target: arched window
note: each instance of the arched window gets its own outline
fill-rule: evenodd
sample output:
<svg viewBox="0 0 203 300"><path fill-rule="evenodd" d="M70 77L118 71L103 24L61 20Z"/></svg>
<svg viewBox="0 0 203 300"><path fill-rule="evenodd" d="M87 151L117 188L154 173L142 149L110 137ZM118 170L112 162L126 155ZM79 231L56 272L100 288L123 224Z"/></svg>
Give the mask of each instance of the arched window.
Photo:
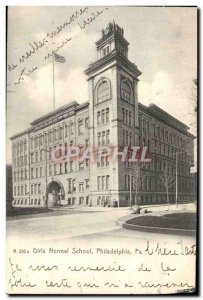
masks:
<svg viewBox="0 0 203 300"><path fill-rule="evenodd" d="M128 82L124 80L123 82L122 80L121 87L121 98L124 100L131 101L132 97L131 88Z"/></svg>
<svg viewBox="0 0 203 300"><path fill-rule="evenodd" d="M97 103L100 103L106 100L110 99L110 82L105 79L102 79L99 83L97 89Z"/></svg>

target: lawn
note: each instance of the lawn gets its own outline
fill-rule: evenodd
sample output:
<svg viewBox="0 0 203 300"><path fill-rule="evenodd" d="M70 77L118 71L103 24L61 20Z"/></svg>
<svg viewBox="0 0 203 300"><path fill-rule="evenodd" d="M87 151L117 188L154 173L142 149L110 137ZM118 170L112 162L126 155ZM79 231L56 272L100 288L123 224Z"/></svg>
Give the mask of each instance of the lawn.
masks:
<svg viewBox="0 0 203 300"><path fill-rule="evenodd" d="M57 216L62 215L77 214L90 213L89 211L81 211L74 209L69 208L68 210L67 208L61 209L54 208L54 209L49 208L47 209L44 207L33 207L31 208L27 207L23 208L19 207L15 207L8 211L7 212L7 220L25 219L46 217L47 216ZM91 211L91 213L96 213L97 212Z"/></svg>
<svg viewBox="0 0 203 300"><path fill-rule="evenodd" d="M196 214L192 212L187 212L189 213L176 213L168 214L161 216L142 216L134 218L125 222L128 224L131 224L136 225L154 227L163 228L167 228L191 230L195 230L196 228L196 218L197 218Z"/></svg>

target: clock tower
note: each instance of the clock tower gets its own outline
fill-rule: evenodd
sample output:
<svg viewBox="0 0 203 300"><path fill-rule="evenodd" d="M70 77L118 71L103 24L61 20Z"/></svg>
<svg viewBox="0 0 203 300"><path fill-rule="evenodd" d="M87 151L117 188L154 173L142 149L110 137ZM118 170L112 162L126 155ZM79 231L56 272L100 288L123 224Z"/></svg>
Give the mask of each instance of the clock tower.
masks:
<svg viewBox="0 0 203 300"><path fill-rule="evenodd" d="M107 28L102 30L102 38L96 42L97 50L97 55L98 59L104 57L110 53L118 52L126 57L128 57L128 47L129 43L127 41L124 37L124 30L113 22L114 23L109 23L107 27L105 27Z"/></svg>
<svg viewBox="0 0 203 300"><path fill-rule="evenodd" d="M102 37L96 42L97 56L97 61L91 63L85 71L88 83L89 107L90 145L93 147L108 146L115 149L121 146L138 146L138 78L141 74L136 65L128 60L128 49L129 43L124 37L124 30L114 22L110 22L106 28L102 30ZM125 178L129 171L129 165L120 161L119 159L113 159L108 157L91 165L90 178L90 184L91 188L90 195L90 200L93 205L108 205L129 206L129 191L126 185Z"/></svg>

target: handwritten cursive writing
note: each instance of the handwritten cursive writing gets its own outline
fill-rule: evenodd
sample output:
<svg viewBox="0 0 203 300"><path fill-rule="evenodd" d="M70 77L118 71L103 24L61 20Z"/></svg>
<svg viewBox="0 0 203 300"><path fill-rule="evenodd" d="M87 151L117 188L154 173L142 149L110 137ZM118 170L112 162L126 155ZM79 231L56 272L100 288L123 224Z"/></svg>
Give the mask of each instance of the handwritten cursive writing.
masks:
<svg viewBox="0 0 203 300"><path fill-rule="evenodd" d="M27 77L35 71L36 71L38 67L36 67L38 66L34 67L31 69L27 69L26 71L26 68L23 68L21 71L19 78L13 83L16 85L20 84L21 82L25 80L25 76Z"/></svg>
<svg viewBox="0 0 203 300"><path fill-rule="evenodd" d="M161 262L161 267L162 271L166 272L175 271L176 269L177 268L172 268L168 266L164 266L164 264L165 263Z"/></svg>
<svg viewBox="0 0 203 300"><path fill-rule="evenodd" d="M63 41L62 41L60 45L55 48L55 49L50 52L45 56L44 60L46 60L53 56L53 54L58 52L58 50L62 48L66 44L70 41L71 41L72 38L70 37L71 38L67 38Z"/></svg>
<svg viewBox="0 0 203 300"><path fill-rule="evenodd" d="M19 266L18 264L12 263L11 258L9 258L9 263L11 268L12 274L12 275L15 279L15 274L18 272L22 271L22 270Z"/></svg>
<svg viewBox="0 0 203 300"><path fill-rule="evenodd" d="M81 22L78 22L78 24L81 30L83 30L88 26L98 17L105 11L103 10L97 10L96 13L92 12L90 16L86 19ZM107 7L106 9L108 9Z"/></svg>
<svg viewBox="0 0 203 300"><path fill-rule="evenodd" d="M104 272L108 271L112 272L112 271L116 272L121 271L125 271L126 269L121 267L119 264L117 267L113 267L109 266L107 267L101 266L91 267L87 266L89 267L79 266L81 267L73 266L75 267L70 266L69 265L68 270L73 271L78 271L76 272L81 271L104 271Z"/></svg>
<svg viewBox="0 0 203 300"><path fill-rule="evenodd" d="M9 63L8 68L8 70L11 72L20 64L24 63L26 61L32 56L37 53L42 48L51 40L56 36L65 28L76 20L80 16L86 12L88 11L88 7L84 7L75 11L69 18L68 21L65 22L61 25L57 26L56 30L50 33L46 33L42 40L31 42L27 45L29 45L29 49L26 50L24 54L19 57L16 63L11 65Z"/></svg>
<svg viewBox="0 0 203 300"><path fill-rule="evenodd" d="M54 265L55 266L47 266L41 265L43 266L38 265L34 267L35 266L31 265L29 267L30 270L35 271L47 271L58 270L58 266Z"/></svg>
<svg viewBox="0 0 203 300"><path fill-rule="evenodd" d="M170 283L155 283L151 282L151 283L147 281L143 283L142 281L139 281L138 284L139 285L143 288L151 288L164 287L168 288L175 287L184 287L193 288L193 286L189 285L187 282L175 283L174 282Z"/></svg>
<svg viewBox="0 0 203 300"><path fill-rule="evenodd" d="M22 278L21 278L17 280L13 280L10 278L8 282L8 283L10 286L10 287L12 291L14 287L26 287L31 288L36 287L36 284L35 283L31 283L30 281L27 282L22 280Z"/></svg>
<svg viewBox="0 0 203 300"><path fill-rule="evenodd" d="M158 242L155 246L151 245L152 244L148 241L147 240L147 245L145 249L145 253L146 253L149 255L153 255L155 254L164 256L173 255L171 256L188 255L196 255L196 246L194 245L193 244L190 248L186 246L184 246L182 241L177 243L177 245L180 247L171 249L168 245L166 246L165 244L163 245Z"/></svg>

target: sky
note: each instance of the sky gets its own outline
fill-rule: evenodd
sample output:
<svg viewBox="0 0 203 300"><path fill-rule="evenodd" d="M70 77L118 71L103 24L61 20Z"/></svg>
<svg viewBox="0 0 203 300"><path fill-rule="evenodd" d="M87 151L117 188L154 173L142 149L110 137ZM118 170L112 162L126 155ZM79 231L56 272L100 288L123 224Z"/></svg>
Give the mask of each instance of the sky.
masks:
<svg viewBox="0 0 203 300"><path fill-rule="evenodd" d="M7 31L7 112L7 163L11 163L11 144L9 137L29 127L33 120L53 110L53 67L52 58L45 59L46 56L58 47L62 47L56 52L65 57L65 63L55 63L55 99L57 108L74 100L80 103L88 101L88 87L84 71L90 63L96 61L96 47L95 42L101 38L101 30L114 20L118 25L124 28L124 37L129 41L129 60L135 63L142 73L138 87L139 101L145 105L154 103L190 127L190 131L196 135L196 117L194 112L195 100L195 87L193 81L197 76L197 8L187 7L76 7L38 6L34 7L13 6L8 8ZM26 59L26 52L32 49L34 53ZM77 11L77 17L70 22L70 18ZM53 31L58 32L54 37L50 36ZM87 19L91 17L95 19L88 23ZM59 27L66 23L65 28Z"/></svg>

